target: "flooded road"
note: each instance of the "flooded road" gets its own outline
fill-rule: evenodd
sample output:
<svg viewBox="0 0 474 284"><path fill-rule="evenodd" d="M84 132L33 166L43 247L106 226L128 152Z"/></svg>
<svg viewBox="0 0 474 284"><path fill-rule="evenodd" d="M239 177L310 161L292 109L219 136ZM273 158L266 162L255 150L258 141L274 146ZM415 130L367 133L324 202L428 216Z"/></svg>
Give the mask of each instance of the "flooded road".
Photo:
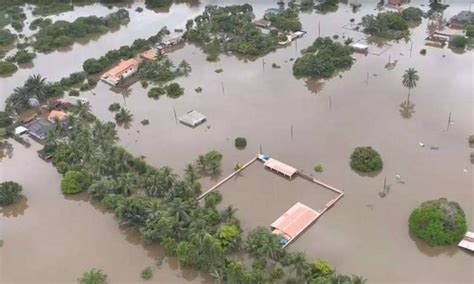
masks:
<svg viewBox="0 0 474 284"><path fill-rule="evenodd" d="M354 54L357 60L351 69L328 81L308 82L292 77L292 60L318 36L318 22L321 27L321 36L354 34L342 27L353 17L357 23L365 13L374 13L375 0L354 14L348 6L342 4L337 12L325 15L301 14L302 26L309 33L297 42L253 62L244 62L232 56L221 56L219 62L208 63L199 48L189 45L169 55L176 63L185 58L194 69L189 76L177 80L185 89L185 95L177 99L161 98L155 101L146 96L147 91L137 83L132 86L125 103L135 116L131 129L119 129L120 143L134 155L144 155L149 163L155 166L169 165L179 172L200 154L215 149L224 154L223 176L231 172L236 162L245 163L261 149L279 160L310 173L316 164L323 164L324 172L315 177L345 191L345 196L287 249L305 251L311 259L327 259L342 273L363 275L372 283L473 283L473 256L455 247L431 249L413 240L408 233L408 216L422 201L443 197L459 202L465 211L470 229L474 227L473 167L470 163L467 137L474 132L473 95L473 52L458 54L450 50L424 46L428 21L412 30L412 42L395 42L380 56ZM14 144L13 158L0 161L2 178L14 179L24 185L27 207L22 215L1 219L4 226L1 273L9 281L17 279L29 284L44 269L44 282L63 283L72 280L91 267L104 268L113 283L134 283L145 266L152 265L156 255L135 242L129 242L111 216L83 201L65 200L59 190L59 176L52 167L39 160L34 151ZM317 208L327 200L326 192L316 192L296 180L289 182L260 168L257 162L240 177L221 188L225 204L234 204L246 230L259 225L267 226L298 200ZM191 14L197 14L205 6L193 7L177 4L166 14L154 14L138 23L133 18L128 26L84 46L75 45L70 53L55 53L38 58L33 69L20 71L10 78L0 80L2 98L30 74L40 73L53 80L78 70L86 58L103 54L108 50L155 33L162 25L173 27L184 23ZM375 177L362 177L349 168L349 157L354 147L369 144L380 153L384 162L384 170ZM93 112L101 119L114 120L107 108L113 102L125 104L122 96L109 90L107 85L100 82L95 90L84 95L91 101ZM176 123L173 111L180 115L194 108L207 116L208 122L194 129ZM408 90L401 85L402 73L411 66L418 71L420 79L410 98L411 106L402 108ZM162 267L153 279L162 283L180 283L186 280L174 277L182 272ZM469 6L468 1L447 1L451 6L445 12L446 19ZM234 149L234 137L247 137L248 147L244 150ZM273 1L260 1L254 7L258 16ZM385 198L379 197L385 177L392 190ZM398 62L393 70L384 69L389 58ZM24 263L33 250L37 266ZM202 188L209 187L218 180L205 179ZM139 123L144 119L151 121L147 127ZM428 51L425 56L418 54L423 47ZM282 69L272 69L272 62L280 65ZM194 92L197 87L203 87L202 93ZM448 126L450 112L454 123ZM64 267L57 269L58 259ZM396 174L404 183L397 183ZM429 150L436 145L440 150ZM223 73L214 73L221 67Z"/></svg>

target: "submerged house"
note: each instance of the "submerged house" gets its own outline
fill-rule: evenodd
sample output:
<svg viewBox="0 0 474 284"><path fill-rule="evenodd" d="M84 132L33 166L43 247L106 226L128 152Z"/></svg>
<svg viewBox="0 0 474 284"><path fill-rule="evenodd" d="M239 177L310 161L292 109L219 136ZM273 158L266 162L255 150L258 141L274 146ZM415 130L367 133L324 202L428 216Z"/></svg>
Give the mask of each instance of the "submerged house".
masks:
<svg viewBox="0 0 474 284"><path fill-rule="evenodd" d="M203 123L207 120L206 116L194 110L192 110L183 115L184 116L179 117L179 121L184 124L193 127L195 127Z"/></svg>
<svg viewBox="0 0 474 284"><path fill-rule="evenodd" d="M54 126L54 124L48 120L43 118L41 118L25 126L28 130L29 135L33 138L40 141L44 141L47 137L48 133Z"/></svg>
<svg viewBox="0 0 474 284"><path fill-rule="evenodd" d="M133 58L126 60L122 61L117 65L103 74L101 77L101 80L111 85L116 86L120 81L129 77L134 74L138 71L139 64L140 64L138 60L134 58Z"/></svg>
<svg viewBox="0 0 474 284"><path fill-rule="evenodd" d="M462 29L466 28L466 26L470 24L474 24L474 12L468 11L461 11L461 12L451 18L449 22L449 26L452 28L458 29Z"/></svg>
<svg viewBox="0 0 474 284"><path fill-rule="evenodd" d="M175 46L180 44L184 42L184 39L182 33L170 33L172 34L165 35L160 43L156 46L160 52L165 52L166 50L167 49Z"/></svg>
<svg viewBox="0 0 474 284"><path fill-rule="evenodd" d="M352 43L349 45L354 51L358 52L363 53L368 53L368 45L367 45L360 43Z"/></svg>
<svg viewBox="0 0 474 284"><path fill-rule="evenodd" d="M67 115L65 112L61 111L53 110L53 112L52 110L48 116L48 121L55 123L56 121L63 122L67 119Z"/></svg>

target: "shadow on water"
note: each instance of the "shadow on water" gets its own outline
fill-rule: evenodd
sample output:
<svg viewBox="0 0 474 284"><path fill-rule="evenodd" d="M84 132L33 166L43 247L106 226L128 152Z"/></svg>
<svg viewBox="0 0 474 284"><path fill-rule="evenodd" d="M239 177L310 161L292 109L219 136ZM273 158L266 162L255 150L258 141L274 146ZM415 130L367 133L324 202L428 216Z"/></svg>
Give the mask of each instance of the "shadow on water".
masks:
<svg viewBox="0 0 474 284"><path fill-rule="evenodd" d="M90 196L86 191L75 194L69 195L64 195L65 199L75 201L80 201L87 202L91 200Z"/></svg>
<svg viewBox="0 0 474 284"><path fill-rule="evenodd" d="M404 100L400 105L400 110L399 108L400 116L405 119L410 119L413 115L415 112L415 104L414 104L407 100Z"/></svg>
<svg viewBox="0 0 474 284"><path fill-rule="evenodd" d="M377 171L373 172L366 173L358 171L352 170L355 172L360 176L362 177L366 177L373 178L379 175L382 171L382 170Z"/></svg>
<svg viewBox="0 0 474 284"><path fill-rule="evenodd" d="M0 211L1 214L6 217L16 217L24 215L25 210L28 208L27 200L27 196L22 196L17 202L11 205L1 208Z"/></svg>
<svg viewBox="0 0 474 284"><path fill-rule="evenodd" d="M414 241L419 251L426 255L427 256L431 257L435 257L441 255L446 255L450 257L454 256L454 255L460 251L460 250L456 245L446 246L435 247L431 247L423 241L418 239L409 232L408 233L409 237Z"/></svg>
<svg viewBox="0 0 474 284"><path fill-rule="evenodd" d="M305 81L305 85L308 90L312 93L314 94L318 94L323 90L325 83L324 81L317 79L308 79L306 80Z"/></svg>

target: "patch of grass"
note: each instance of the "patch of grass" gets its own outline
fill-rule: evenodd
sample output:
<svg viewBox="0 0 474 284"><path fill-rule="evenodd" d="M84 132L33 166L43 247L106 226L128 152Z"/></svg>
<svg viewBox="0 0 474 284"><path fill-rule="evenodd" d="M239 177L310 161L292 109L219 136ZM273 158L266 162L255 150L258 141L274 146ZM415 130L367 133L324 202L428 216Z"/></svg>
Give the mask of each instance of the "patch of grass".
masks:
<svg viewBox="0 0 474 284"><path fill-rule="evenodd" d="M314 171L318 173L322 173L323 171L323 166L320 164L319 164L314 167Z"/></svg>
<svg viewBox="0 0 474 284"><path fill-rule="evenodd" d="M153 276L153 271L151 267L147 267L142 271L141 276L144 279L151 279Z"/></svg>

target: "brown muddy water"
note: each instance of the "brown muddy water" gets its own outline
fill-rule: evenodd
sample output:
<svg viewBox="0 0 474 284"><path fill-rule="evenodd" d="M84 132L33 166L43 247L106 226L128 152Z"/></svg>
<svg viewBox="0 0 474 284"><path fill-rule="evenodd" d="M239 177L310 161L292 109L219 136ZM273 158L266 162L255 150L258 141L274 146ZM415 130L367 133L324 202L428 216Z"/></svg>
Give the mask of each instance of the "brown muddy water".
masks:
<svg viewBox="0 0 474 284"><path fill-rule="evenodd" d="M308 173L318 164L323 164L324 172L315 177L345 191L345 196L287 249L304 251L313 259L327 259L342 273L364 275L372 283L474 283L473 255L455 247L431 249L409 236L407 220L411 211L423 201L443 197L459 202L466 212L469 228L473 230L473 167L470 163L467 137L474 132L473 93L473 52L458 54L450 50L425 46L423 41L427 31L427 20L412 30L412 41L393 42L375 50L384 52L381 56L355 54L357 60L352 69L330 80L318 82L294 79L291 72L291 61L318 36L318 23L321 27L321 36L350 36L359 39L365 36L342 28L353 17L357 23L364 14L374 13L375 1L358 1L363 3L362 10L354 14L347 5L340 5L338 12L325 15L305 13L300 16L307 35L290 46L279 50L253 62L246 62L231 56L222 56L218 63L208 63L199 48L189 45L169 55L176 63L183 58L193 66L190 76L176 80L187 90L182 98L151 100L139 83L131 86L125 103L135 116L131 128L119 130L121 145L136 155L144 155L149 163L156 166L168 165L180 172L184 165L203 153L215 149L224 154L223 176L231 172L236 162L245 163L261 149L276 158ZM2 179L12 179L24 184L27 208L15 218L2 216L4 246L0 250L2 283L70 283L87 269L94 267L104 268L113 283L138 283L140 270L153 263L158 254L122 232L111 215L84 201L66 200L59 191L59 176L52 167L38 159L35 152L12 143L14 147L12 159L4 158L0 164ZM329 192L297 179L291 182L262 169L262 164L256 163L221 188L225 205L234 204L245 229L268 225L295 202L300 201L318 209L332 196ZM204 6L175 5L166 13L147 12L134 16L128 26L85 45L75 45L70 52L40 55L32 69L21 70L10 78L1 80L0 91L3 98L30 74L39 73L53 80L79 70L83 61L141 37L152 35L163 25L173 28L184 24L187 18L199 13ZM371 145L379 151L384 161L384 170L374 177L361 176L351 170L348 161L353 148L361 145ZM122 96L109 90L107 85L100 83L94 91L84 94L91 102L93 111L102 119L113 120L113 115L107 109L112 102L125 102ZM208 122L194 129L175 123L174 111L180 115L192 108L208 116ZM401 75L409 67L415 68L420 76L418 86L411 92L410 105L406 108L407 91L401 84ZM152 280L158 283L181 283L191 279L179 277L182 272L164 265ZM445 1L452 5L445 12L446 19L469 6L468 1ZM251 1L258 17L274 1ZM244 151L235 149L233 139L238 136L247 137L248 145ZM384 199L380 197L385 177L392 190ZM389 58L398 62L393 70L384 69ZM220 178L202 180L204 187L209 187ZM211 1L206 3L232 4L240 1ZM418 54L422 48L427 48L427 56ZM151 121L147 127L139 123L144 119ZM427 1L411 1L415 7ZM272 62L280 65L282 69L272 69ZM198 87L204 88L199 94L193 90ZM449 113L454 121L448 126ZM396 182L397 173L403 182ZM192 281L204 281L199 276ZM214 73L221 67L223 73Z"/></svg>

